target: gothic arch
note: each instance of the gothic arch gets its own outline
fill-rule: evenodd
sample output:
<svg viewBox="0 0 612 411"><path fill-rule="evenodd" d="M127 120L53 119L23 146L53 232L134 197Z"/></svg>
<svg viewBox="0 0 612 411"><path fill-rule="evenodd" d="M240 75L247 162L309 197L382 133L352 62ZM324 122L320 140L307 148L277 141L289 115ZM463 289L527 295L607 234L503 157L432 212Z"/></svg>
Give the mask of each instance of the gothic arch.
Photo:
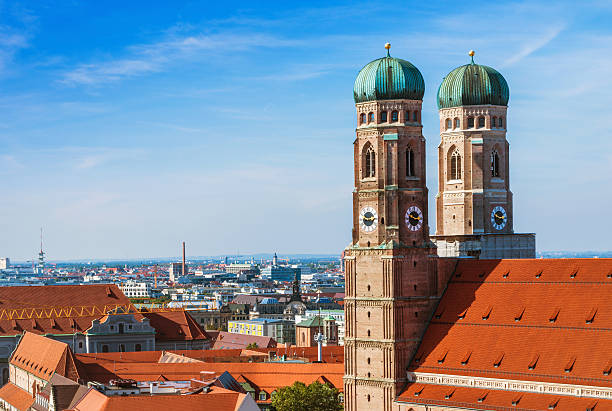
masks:
<svg viewBox="0 0 612 411"><path fill-rule="evenodd" d="M490 165L491 177L496 178L503 178L503 172L505 168L503 165L503 151L499 145L495 143L495 145L491 151L490 156Z"/></svg>
<svg viewBox="0 0 612 411"><path fill-rule="evenodd" d="M373 147L371 143L367 142L364 146L362 152L362 178L376 177L376 154Z"/></svg>
<svg viewBox="0 0 612 411"><path fill-rule="evenodd" d="M460 151L454 144L449 150L447 154L447 180L462 180L462 157Z"/></svg>
<svg viewBox="0 0 612 411"><path fill-rule="evenodd" d="M415 151L410 144L406 146L405 153L405 163L406 177L412 177L416 176L416 156Z"/></svg>

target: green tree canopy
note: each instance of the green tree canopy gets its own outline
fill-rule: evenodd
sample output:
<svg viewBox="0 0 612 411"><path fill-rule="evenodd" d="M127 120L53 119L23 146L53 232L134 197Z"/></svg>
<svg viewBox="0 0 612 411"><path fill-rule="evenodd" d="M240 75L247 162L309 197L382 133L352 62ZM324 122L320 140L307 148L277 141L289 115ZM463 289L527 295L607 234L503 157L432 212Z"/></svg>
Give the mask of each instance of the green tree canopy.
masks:
<svg viewBox="0 0 612 411"><path fill-rule="evenodd" d="M257 343L254 342L249 344L246 347L246 349L252 349L259 348Z"/></svg>
<svg viewBox="0 0 612 411"><path fill-rule="evenodd" d="M278 411L340 411L344 408L338 397L339 393L337 389L333 388L326 384L316 381L307 386L301 382L295 382L292 386L284 387L278 390L272 399L272 406Z"/></svg>

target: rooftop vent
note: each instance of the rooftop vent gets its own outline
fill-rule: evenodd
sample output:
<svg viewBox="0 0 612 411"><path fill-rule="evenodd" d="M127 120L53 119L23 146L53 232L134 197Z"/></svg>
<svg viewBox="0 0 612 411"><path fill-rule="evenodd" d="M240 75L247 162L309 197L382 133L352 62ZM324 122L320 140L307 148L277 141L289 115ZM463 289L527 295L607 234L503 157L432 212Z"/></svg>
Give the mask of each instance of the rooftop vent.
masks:
<svg viewBox="0 0 612 411"><path fill-rule="evenodd" d="M485 390L478 398L478 402L480 403L484 402L488 394L487 390L486 392Z"/></svg>
<svg viewBox="0 0 612 411"><path fill-rule="evenodd" d="M556 308L553 312L549 318L549 322L553 323L556 322L560 311L560 308Z"/></svg>
<svg viewBox="0 0 612 411"><path fill-rule="evenodd" d="M517 313L514 318L516 322L521 321L525 311L525 307L522 307Z"/></svg>
<svg viewBox="0 0 612 411"><path fill-rule="evenodd" d="M488 320L492 311L492 306L488 306L484 313L482 317L483 320Z"/></svg>
<svg viewBox="0 0 612 411"><path fill-rule="evenodd" d="M579 270L575 270L570 274L570 278L576 278L578 271Z"/></svg>
<svg viewBox="0 0 612 411"><path fill-rule="evenodd" d="M456 389L453 389L449 391L445 394L445 399L447 399L447 400L451 398L455 392Z"/></svg>
<svg viewBox="0 0 612 411"><path fill-rule="evenodd" d="M595 317L597 312L597 308L594 308L587 314L586 319L586 324L590 324L593 323Z"/></svg>
<svg viewBox="0 0 612 411"><path fill-rule="evenodd" d="M444 363L445 360L448 353L448 350L444 350L438 358L438 364L440 364Z"/></svg>
<svg viewBox="0 0 612 411"><path fill-rule="evenodd" d="M463 365L467 365L471 356L472 352L471 351L467 351L463 358L462 357L461 364Z"/></svg>
<svg viewBox="0 0 612 411"><path fill-rule="evenodd" d="M511 402L512 406L517 406L519 403L522 397L522 395L517 395L519 396L514 397Z"/></svg>
<svg viewBox="0 0 612 411"><path fill-rule="evenodd" d="M568 373L572 371L576 360L576 357L574 356L570 358L564 369L566 373Z"/></svg>
<svg viewBox="0 0 612 411"><path fill-rule="evenodd" d="M554 400L549 404L548 409L551 410L555 409L559 402L559 399L556 399Z"/></svg>
<svg viewBox="0 0 612 411"><path fill-rule="evenodd" d="M503 359L505 354L503 352L498 355L493 364L494 367L497 368L501 365Z"/></svg>
<svg viewBox="0 0 612 411"><path fill-rule="evenodd" d="M541 278L542 274L543 271L539 271L535 276L537 278Z"/></svg>
<svg viewBox="0 0 612 411"><path fill-rule="evenodd" d="M536 366L539 359L539 354L534 354L534 355L531 360L529 364L528 365L528 369L530 370L534 370Z"/></svg>
<svg viewBox="0 0 612 411"><path fill-rule="evenodd" d="M501 276L504 278L508 278L509 276L509 272L507 272Z"/></svg>
<svg viewBox="0 0 612 411"><path fill-rule="evenodd" d="M419 387L415 390L414 395L416 397L420 396L420 395L422 392L424 388L424 386L421 386Z"/></svg>
<svg viewBox="0 0 612 411"><path fill-rule="evenodd" d="M608 376L611 374L612 370L612 360L610 360L605 367L603 371L603 375Z"/></svg>
<svg viewBox="0 0 612 411"><path fill-rule="evenodd" d="M458 314L458 318L461 319L465 318L468 309L466 308L465 310Z"/></svg>

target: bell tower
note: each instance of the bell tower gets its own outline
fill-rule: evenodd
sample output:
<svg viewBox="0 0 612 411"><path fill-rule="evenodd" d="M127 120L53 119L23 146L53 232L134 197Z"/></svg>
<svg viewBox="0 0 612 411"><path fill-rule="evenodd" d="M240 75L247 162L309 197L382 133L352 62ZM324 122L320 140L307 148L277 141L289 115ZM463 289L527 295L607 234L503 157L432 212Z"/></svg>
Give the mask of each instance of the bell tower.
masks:
<svg viewBox="0 0 612 411"><path fill-rule="evenodd" d="M470 51L471 62L455 69L445 77L438 91L441 142L438 148L439 164L439 192L436 197L437 222L435 240L440 257L507 258L535 258L535 234L514 234L512 193L510 189L509 144L506 138L509 89L505 78L493 68L474 63L474 52Z"/></svg>
<svg viewBox="0 0 612 411"><path fill-rule="evenodd" d="M356 137L354 143L353 241L345 251L345 366L344 389L346 410L391 410L396 395L406 380L406 366L417 346L439 289L435 266L435 247L430 241L427 214L427 189L425 181L425 139L422 134L421 115L424 81L418 69L407 61L391 57L387 43L387 56L371 62L358 73L354 88L357 117Z"/></svg>

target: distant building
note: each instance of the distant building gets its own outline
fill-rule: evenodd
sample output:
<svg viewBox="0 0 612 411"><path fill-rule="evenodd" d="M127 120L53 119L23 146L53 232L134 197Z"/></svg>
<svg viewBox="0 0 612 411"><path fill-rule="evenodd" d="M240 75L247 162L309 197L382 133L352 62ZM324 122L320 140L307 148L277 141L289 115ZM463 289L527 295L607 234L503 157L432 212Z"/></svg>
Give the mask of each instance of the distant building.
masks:
<svg viewBox="0 0 612 411"><path fill-rule="evenodd" d="M8 257L4 257L6 258L0 258L0 270L6 269L10 268L10 261Z"/></svg>
<svg viewBox="0 0 612 411"><path fill-rule="evenodd" d="M312 319L319 316L319 315L326 318L329 317L333 318L338 328L338 345L344 345L345 329L345 313L343 309L333 309L312 310L308 309L303 315L295 315L296 328L299 323L300 323L306 320Z"/></svg>
<svg viewBox="0 0 612 411"><path fill-rule="evenodd" d="M225 271L228 273L238 274L240 273L255 274L259 273L259 270L257 266L253 264L248 263L242 264L237 263L233 263L225 267Z"/></svg>
<svg viewBox="0 0 612 411"><path fill-rule="evenodd" d="M175 262L170 264L169 269L169 281L173 283L182 275L183 265L181 262ZM188 272L188 267L186 263L185 265L185 274L189 273Z"/></svg>
<svg viewBox="0 0 612 411"><path fill-rule="evenodd" d="M274 339L279 343L291 344L295 344L295 323L292 321L277 319L258 318L252 320L230 321L228 323L228 332L237 334L261 336L270 337Z"/></svg>
<svg viewBox="0 0 612 411"><path fill-rule="evenodd" d="M299 347L307 347L316 346L315 335L319 333L319 332L325 336L324 345L338 345L339 341L338 334L338 326L335 321L334 317L329 316L325 317L318 316L304 320L296 325L296 345Z"/></svg>
<svg viewBox="0 0 612 411"><path fill-rule="evenodd" d="M250 345L255 345L259 348L273 348L277 346L276 342L273 338L269 337L258 336L239 334L220 331L218 334L213 347L214 350L243 349Z"/></svg>
<svg viewBox="0 0 612 411"><path fill-rule="evenodd" d="M273 281L284 282L292 282L297 271L298 279L301 279L301 269L294 268L287 266L272 265L263 269L261 275L262 279Z"/></svg>
<svg viewBox="0 0 612 411"><path fill-rule="evenodd" d="M119 287L124 294L129 298L151 298L151 284L146 282L128 281L119 285Z"/></svg>

